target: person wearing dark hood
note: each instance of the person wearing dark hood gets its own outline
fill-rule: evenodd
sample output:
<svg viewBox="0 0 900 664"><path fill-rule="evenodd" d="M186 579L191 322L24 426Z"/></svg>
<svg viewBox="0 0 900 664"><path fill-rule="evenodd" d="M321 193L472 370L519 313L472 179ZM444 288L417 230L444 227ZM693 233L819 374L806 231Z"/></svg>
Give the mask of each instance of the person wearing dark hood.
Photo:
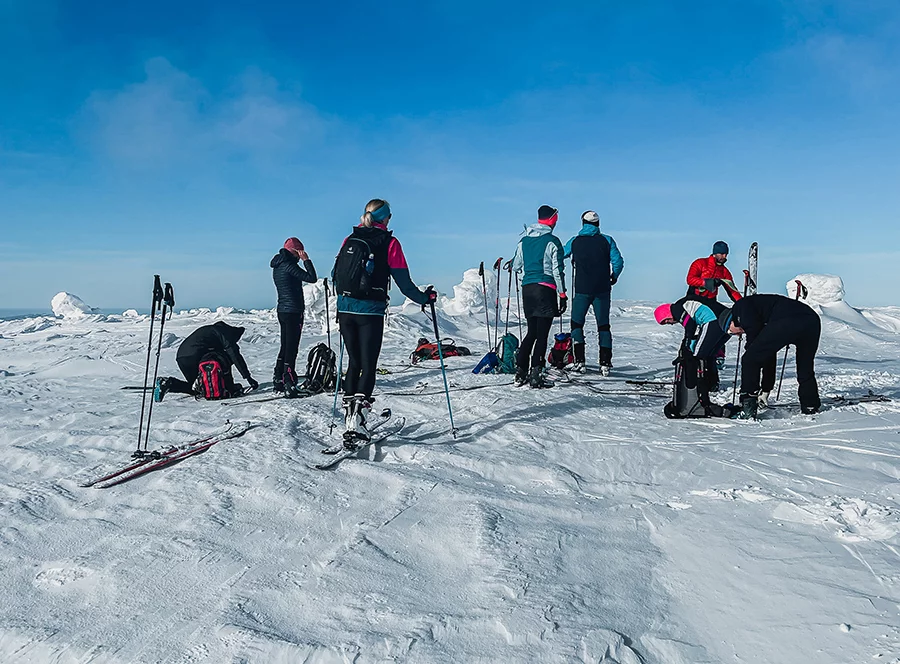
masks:
<svg viewBox="0 0 900 664"><path fill-rule="evenodd" d="M273 278L278 297L276 310L280 328L280 348L274 370L273 383L275 392L287 392L291 397L295 394L298 382L295 367L304 321L305 302L303 291L303 283L315 283L317 279L315 268L299 238L291 237L286 240L283 247L272 259L270 265L273 271ZM303 268L298 264L303 260Z"/></svg>
<svg viewBox="0 0 900 664"><path fill-rule="evenodd" d="M232 326L220 321L210 325L202 326L189 335L181 344L176 355L176 362L185 378L184 382L176 377L159 377L154 387L154 401L161 402L168 392L187 394L194 394L193 387L201 373L200 364L217 363L222 373L227 394L222 396L239 396L243 391L243 385L234 382L231 372L231 366L236 367L241 375L248 383L251 389L256 389L260 385L252 377L245 361L240 352L238 342L245 331L244 327Z"/></svg>
<svg viewBox="0 0 900 664"><path fill-rule="evenodd" d="M742 298L732 309L732 320L728 330L730 334L746 334L746 349L741 361L741 382L740 387L741 419L755 419L759 406L761 368L785 346L794 345L796 349L797 378L799 385L798 392L802 414L812 414L819 411L821 402L814 370L814 362L821 334L821 321L817 313L805 303L778 294L758 294Z"/></svg>
<svg viewBox="0 0 900 664"><path fill-rule="evenodd" d="M405 255L399 242L387 228L392 216L391 207L385 199L372 199L367 203L359 224L344 241L335 262L332 274L333 285L338 296L338 317L341 337L349 359L346 375L342 383L344 394L342 402L345 418L344 447L354 449L370 439L366 418L371 409L378 360L382 346L385 318L389 301L389 284L392 279L407 298L422 306L437 301L437 292L430 286L423 291L419 290L411 279Z"/></svg>

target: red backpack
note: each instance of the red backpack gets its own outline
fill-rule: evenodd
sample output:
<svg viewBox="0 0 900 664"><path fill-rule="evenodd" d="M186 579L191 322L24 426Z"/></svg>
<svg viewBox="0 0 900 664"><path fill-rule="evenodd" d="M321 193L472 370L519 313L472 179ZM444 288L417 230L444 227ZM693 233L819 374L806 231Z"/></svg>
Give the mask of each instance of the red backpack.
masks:
<svg viewBox="0 0 900 664"><path fill-rule="evenodd" d="M195 390L198 398L202 398L208 400L217 400L227 398L231 396L227 390L224 376L224 372L221 365L218 360L210 359L201 362L199 365L199 374L195 386Z"/></svg>
<svg viewBox="0 0 900 664"><path fill-rule="evenodd" d="M414 364L422 360L436 360L440 357L437 343L431 343L425 338L420 338L416 348L410 356L410 360ZM463 346L457 346L452 339L444 339L441 343L441 353L443 357L464 356L471 356L471 351Z"/></svg>
<svg viewBox="0 0 900 664"><path fill-rule="evenodd" d="M574 357L572 341L570 332L554 334L554 344L548 355L548 361L551 366L559 369L563 369L568 365L574 363Z"/></svg>

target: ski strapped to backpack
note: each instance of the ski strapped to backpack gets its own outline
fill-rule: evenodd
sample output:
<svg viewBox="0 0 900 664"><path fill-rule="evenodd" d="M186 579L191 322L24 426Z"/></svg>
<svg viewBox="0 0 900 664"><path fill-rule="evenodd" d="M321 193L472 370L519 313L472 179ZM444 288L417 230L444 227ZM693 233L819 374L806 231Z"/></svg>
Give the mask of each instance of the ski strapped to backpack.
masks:
<svg viewBox="0 0 900 664"><path fill-rule="evenodd" d="M437 343L432 343L426 338L420 338L416 348L410 356L410 360L414 364L422 360L435 360L440 359L441 355L444 357L463 356L470 356L471 352L468 348L461 346L457 346L452 339L443 339L439 350Z"/></svg>

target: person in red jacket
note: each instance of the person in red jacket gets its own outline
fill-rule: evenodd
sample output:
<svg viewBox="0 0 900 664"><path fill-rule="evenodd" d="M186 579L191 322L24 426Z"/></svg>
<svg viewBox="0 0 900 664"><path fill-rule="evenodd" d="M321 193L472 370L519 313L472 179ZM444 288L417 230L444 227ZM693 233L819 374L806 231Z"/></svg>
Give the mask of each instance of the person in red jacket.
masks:
<svg viewBox="0 0 900 664"><path fill-rule="evenodd" d="M691 265L687 275L686 281L689 286L687 293L687 297L717 299L719 285L723 286L730 299L735 302L742 298L734 283L732 275L725 264L729 250L728 245L723 241L714 242L712 254L708 257L696 259Z"/></svg>

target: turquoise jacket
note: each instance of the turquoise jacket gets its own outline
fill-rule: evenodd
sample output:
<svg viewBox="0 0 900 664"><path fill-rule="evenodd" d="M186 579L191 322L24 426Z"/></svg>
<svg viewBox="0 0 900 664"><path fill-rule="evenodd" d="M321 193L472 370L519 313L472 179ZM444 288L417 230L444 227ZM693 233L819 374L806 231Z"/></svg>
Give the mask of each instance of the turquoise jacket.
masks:
<svg viewBox="0 0 900 664"><path fill-rule="evenodd" d="M554 288L560 294L566 293L563 259L564 253L562 243L552 232L552 227L537 223L527 227L524 235L518 245L512 263L512 269L518 273L523 274L522 285L537 284L543 284Z"/></svg>

